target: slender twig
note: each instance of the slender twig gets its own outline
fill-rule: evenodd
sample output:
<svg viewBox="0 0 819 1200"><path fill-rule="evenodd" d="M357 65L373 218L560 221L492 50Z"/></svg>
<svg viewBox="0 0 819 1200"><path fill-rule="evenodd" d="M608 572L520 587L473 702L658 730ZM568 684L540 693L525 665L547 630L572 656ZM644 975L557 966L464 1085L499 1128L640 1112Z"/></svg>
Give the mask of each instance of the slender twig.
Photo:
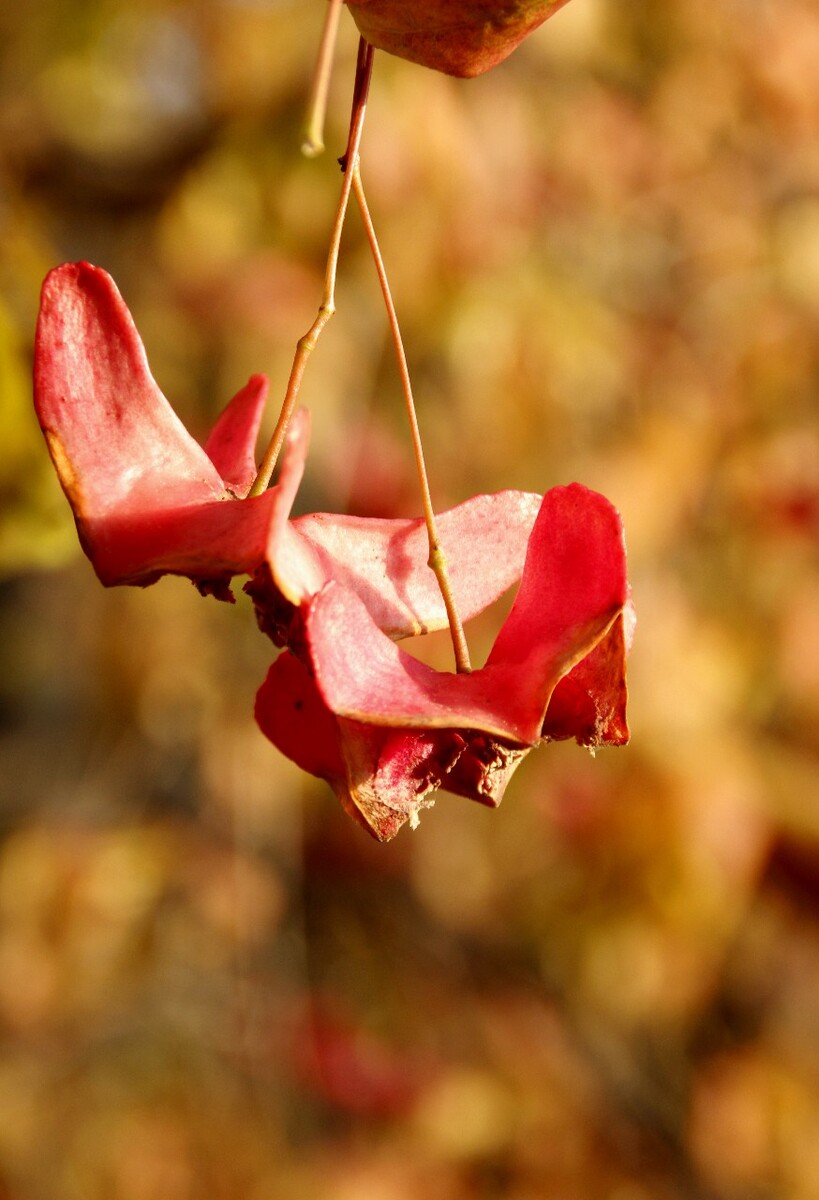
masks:
<svg viewBox="0 0 819 1200"><path fill-rule="evenodd" d="M309 95L301 149L304 155L311 158L320 155L324 150L323 136L332 63L343 0L328 0L327 10Z"/></svg>
<svg viewBox="0 0 819 1200"><path fill-rule="evenodd" d="M457 608L449 576L446 557L439 540L408 366L399 325L383 260L363 187L358 161L352 166L352 186L361 214L380 284L394 346L407 413L422 498L423 513L428 534L429 550L428 564L436 576L448 617L457 669L461 674L471 672L469 653L463 626Z"/></svg>
<svg viewBox="0 0 819 1200"><path fill-rule="evenodd" d="M260 495L269 485L297 399L307 361L323 330L335 311L335 289L340 243L352 185L353 167L357 164L373 61L374 48L362 38L359 45L350 128L346 152L341 161L344 176L340 198L333 226L325 274L323 296L316 318L308 331L298 341L283 404L275 427L249 496Z"/></svg>

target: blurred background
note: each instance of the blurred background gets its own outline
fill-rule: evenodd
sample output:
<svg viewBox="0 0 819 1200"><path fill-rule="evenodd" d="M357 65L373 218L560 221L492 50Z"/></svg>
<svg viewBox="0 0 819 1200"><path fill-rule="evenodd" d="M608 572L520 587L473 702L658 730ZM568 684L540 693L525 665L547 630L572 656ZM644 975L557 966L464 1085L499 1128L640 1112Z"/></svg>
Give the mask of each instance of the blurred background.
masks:
<svg viewBox="0 0 819 1200"><path fill-rule="evenodd" d="M196 435L252 372L265 371L281 397L296 342L316 314L345 138L358 34L344 12L323 158L299 156L304 103L324 12L322 0L41 0L0 10L0 1198L16 1200L816 1200L819 1184L819 12L816 0L573 0L493 73L463 82L378 54L362 166L409 351L435 500L441 509L479 491L580 481L604 491L624 514L639 627L630 662L632 745L591 757L572 743L530 754L495 813L443 794L417 830L380 847L343 816L329 790L282 759L255 728L251 703L271 655L244 597L233 608L200 598L186 580L105 592L82 555L30 407L30 363L39 284L51 265L84 257L112 272L134 314L158 381ZM355 211L344 238L336 314L309 363L302 393L315 427L302 508L413 516L419 509L387 325ZM490 637L491 613L471 636L478 647Z"/></svg>

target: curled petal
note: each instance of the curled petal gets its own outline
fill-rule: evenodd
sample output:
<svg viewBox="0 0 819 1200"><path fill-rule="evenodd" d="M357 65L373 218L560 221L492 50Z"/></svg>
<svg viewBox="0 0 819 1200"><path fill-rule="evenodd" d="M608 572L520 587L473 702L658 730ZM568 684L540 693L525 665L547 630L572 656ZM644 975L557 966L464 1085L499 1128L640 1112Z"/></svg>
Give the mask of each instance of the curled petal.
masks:
<svg viewBox="0 0 819 1200"><path fill-rule="evenodd" d="M273 663L256 697L255 716L261 731L283 753L304 770L335 785L345 779L345 769L338 743L336 719L324 703L306 667L286 650Z"/></svg>
<svg viewBox="0 0 819 1200"><path fill-rule="evenodd" d="M89 264L79 262L54 269L44 282L35 348L35 407L60 479L73 510L81 541L103 584L149 584L166 572L187 575L218 595L229 596L227 582L233 575L251 573L263 560L272 539L280 538L303 472L309 435L308 415L297 414L292 425L279 483L257 499L237 501L249 488L255 469L253 452L268 382L255 375L226 408L203 449L187 432L151 376L142 342L129 312L109 274Z"/></svg>
<svg viewBox="0 0 819 1200"><path fill-rule="evenodd" d="M101 581L106 585L123 584L148 585L165 574L178 574L207 585L251 572L264 556L271 524L284 504L283 493L273 487L261 496L240 502L211 501L181 510L175 507L145 512L122 510L99 519L76 518L82 543Z"/></svg>
<svg viewBox="0 0 819 1200"><path fill-rule="evenodd" d="M442 785L447 791L464 796L486 806L495 808L499 806L511 777L529 751L529 747L519 748L482 734L473 733L468 736L463 750Z"/></svg>
<svg viewBox="0 0 819 1200"><path fill-rule="evenodd" d="M205 443L204 449L233 495L242 498L247 495L256 477L257 471L255 448L262 416L268 395L269 384L265 375L257 374L238 392L219 417Z"/></svg>
<svg viewBox="0 0 819 1200"><path fill-rule="evenodd" d="M334 790L346 812L378 840L385 841L393 837L410 816L408 809L384 803L369 782L376 772L386 732L337 719L326 706L307 668L286 650L274 662L256 696L255 715L261 731L284 754L304 770L327 781Z"/></svg>
<svg viewBox="0 0 819 1200"><path fill-rule="evenodd" d="M560 681L552 695L544 720L542 736L550 741L574 737L579 744L590 747L626 745L630 735L626 716L627 694L625 667L626 643L622 614L597 646Z"/></svg>
<svg viewBox="0 0 819 1200"><path fill-rule="evenodd" d="M596 630L595 642L601 635L601 617L606 629L628 601L628 588L622 522L616 509L604 496L578 484L550 489L544 496L528 546L525 567L516 599L489 655L488 663L518 664L536 672L540 663L550 664L564 651L563 645L585 640L582 631L587 627Z"/></svg>
<svg viewBox="0 0 819 1200"><path fill-rule="evenodd" d="M287 449L278 483L258 497L243 500L219 499L185 505L144 507L127 499L114 508L93 516L75 510L78 531L85 550L103 584L148 584L167 573L184 575L205 585L205 590L215 590L213 581L229 581L233 576L252 573L265 558L271 538L286 535L288 516L303 473L309 434L308 413L302 412L295 415L288 437Z"/></svg>
<svg viewBox="0 0 819 1200"><path fill-rule="evenodd" d="M384 638L357 596L330 582L306 608L305 629L316 682L329 708L340 716L372 724L426 728L474 729L518 745L532 745L540 739L544 716L555 686L604 636L622 610L626 598L625 557L619 516L605 498L577 485L546 493L530 541L519 595L483 669L463 675L436 672Z"/></svg>
<svg viewBox="0 0 819 1200"><path fill-rule="evenodd" d="M35 345L34 393L36 410L62 484L78 519L97 520L124 504L134 508L159 509L223 498L225 492L224 481L206 453L185 429L151 376L141 339L114 282L107 273L87 263L66 264L50 272L43 285Z"/></svg>
<svg viewBox="0 0 819 1200"><path fill-rule="evenodd" d="M327 708L307 668L293 655L285 650L273 664L256 697L255 716L260 729L279 750L306 771L329 782L345 810L377 840L389 841L407 821L416 824L420 810L433 804L433 794L440 787L496 808L514 770L528 751L502 745L483 735L466 735L450 729L417 730L387 728L338 718Z"/></svg>
<svg viewBox="0 0 819 1200"><path fill-rule="evenodd" d="M408 820L413 825L439 788L497 807L514 770L538 740L574 737L583 745L621 744L629 737L625 716L625 618L631 623L621 522L612 505L596 492L574 485L551 490L543 499L530 539L519 593L484 668L469 674L438 672L407 654L381 631L360 595L331 579L298 611L300 652L309 666L286 654L279 659L259 695L256 715L262 729L283 751L307 769L329 780L345 808L379 840L387 840Z"/></svg>
<svg viewBox="0 0 819 1200"><path fill-rule="evenodd" d="M357 596L331 581L309 605L305 619L305 629L316 682L329 708L340 716L368 724L420 728L474 728L521 741L517 728L509 728L498 691L499 672L490 677L485 669L465 676L440 672L418 661L382 634Z"/></svg>
<svg viewBox="0 0 819 1200"><path fill-rule="evenodd" d="M333 577L359 594L379 627L394 638L445 627L447 619L435 578L427 565L426 533L422 520L385 521L321 514L288 520L304 465L308 438L307 415L294 417L278 483L260 497L245 499L255 474L254 447L267 390L267 380L257 375L233 398L202 447L188 434L151 376L144 349L130 314L109 274L84 262L57 267L44 282L36 345L35 396L37 411L59 475L74 512L82 544L104 584L149 584L167 572L188 575L203 589L228 599L231 577L263 571L257 609L263 605L269 579L288 603L298 607ZM523 492L477 497L441 515L440 522L460 611L466 619L482 610L519 578L539 498Z"/></svg>

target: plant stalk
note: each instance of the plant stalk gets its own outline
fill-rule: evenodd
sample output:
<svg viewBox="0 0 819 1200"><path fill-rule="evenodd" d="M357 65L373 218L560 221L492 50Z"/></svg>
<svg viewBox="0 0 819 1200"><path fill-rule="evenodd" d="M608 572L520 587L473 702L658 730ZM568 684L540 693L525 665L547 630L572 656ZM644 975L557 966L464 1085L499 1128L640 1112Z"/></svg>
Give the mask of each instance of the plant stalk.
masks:
<svg viewBox="0 0 819 1200"><path fill-rule="evenodd" d="M324 150L324 127L332 65L343 0L328 0L327 10L309 95L301 149L304 155L311 158L320 155Z"/></svg>
<svg viewBox="0 0 819 1200"><path fill-rule="evenodd" d="M352 186L360 211L378 276L387 313L404 397L422 499L423 513L428 535L429 549L428 565L435 574L447 613L458 673L470 673L471 666L467 642L450 581L446 557L439 539L410 377L405 351L386 271L363 187L357 159L352 168Z"/></svg>
<svg viewBox="0 0 819 1200"><path fill-rule="evenodd" d="M335 293L340 243L351 191L354 168L358 158L371 76L374 52L373 47L362 38L359 45L350 128L346 150L341 162L344 175L341 193L331 233L331 238L325 273L323 296L316 318L309 329L298 341L281 411L249 496L259 496L269 485L296 403L307 361L326 325L335 312Z"/></svg>

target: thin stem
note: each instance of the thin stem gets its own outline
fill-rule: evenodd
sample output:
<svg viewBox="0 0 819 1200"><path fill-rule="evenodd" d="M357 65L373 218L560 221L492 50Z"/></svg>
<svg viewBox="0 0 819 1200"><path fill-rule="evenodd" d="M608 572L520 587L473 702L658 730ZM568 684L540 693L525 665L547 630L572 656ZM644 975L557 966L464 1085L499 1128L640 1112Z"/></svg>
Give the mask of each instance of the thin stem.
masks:
<svg viewBox="0 0 819 1200"><path fill-rule="evenodd" d="M249 496L258 496L268 487L295 407L307 361L323 330L335 311L335 289L340 243L351 190L355 164L357 163L371 75L374 50L362 37L359 46L350 129L346 151L341 163L344 176L340 198L333 226L325 274L323 295L316 318L308 331L298 341L285 395L280 414Z"/></svg>
<svg viewBox="0 0 819 1200"><path fill-rule="evenodd" d="M311 158L320 155L324 150L323 136L332 63L343 0L328 0L328 4L313 76L311 83L301 149L304 155Z"/></svg>
<svg viewBox="0 0 819 1200"><path fill-rule="evenodd" d="M471 667L468 648L462 622L458 612L449 576L446 557L440 543L431 496L406 355L386 271L362 183L358 161L352 167L352 186L361 214L380 284L393 340L407 413L422 498L423 514L428 533L429 551L428 564L436 576L448 617L458 673L470 673Z"/></svg>

